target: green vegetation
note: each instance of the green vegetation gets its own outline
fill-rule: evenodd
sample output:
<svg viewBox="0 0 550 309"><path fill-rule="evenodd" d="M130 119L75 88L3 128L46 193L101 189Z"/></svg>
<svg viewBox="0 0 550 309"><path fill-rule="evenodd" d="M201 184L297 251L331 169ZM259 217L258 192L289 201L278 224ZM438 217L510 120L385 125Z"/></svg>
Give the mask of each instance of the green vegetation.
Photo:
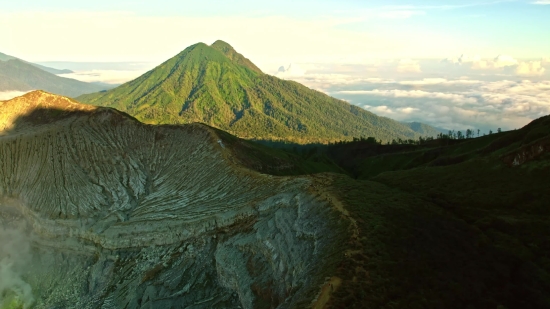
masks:
<svg viewBox="0 0 550 309"><path fill-rule="evenodd" d="M386 118L377 116L361 108L336 99L292 81L287 81L262 73L254 64L237 52L228 43L218 41L210 46L200 43L190 46L179 54L138 78L109 91L85 95L78 97L79 101L89 104L112 107L128 113L145 123L164 124L178 124L194 122L201 122L226 131L243 138L278 141L292 141L300 144L344 140L351 140L353 136L373 136L384 141L400 138L405 139L415 139L423 135L435 135L440 132L426 125L415 125L405 124Z"/></svg>
<svg viewBox="0 0 550 309"><path fill-rule="evenodd" d="M327 185L330 193L341 200L357 224L358 233L346 243L345 258L335 275L342 279L342 284L333 294L329 304L338 308L550 308L550 192L550 115L534 121L522 129L469 139L442 138L415 144L381 145L372 139L358 138L355 142L305 146L286 144L258 145L257 149L265 152L265 157L255 154L256 160L266 160L272 165L286 166L285 156L276 153L289 153L295 166L288 169L282 168L276 169L277 175L294 175L301 166L315 166L317 171L333 172L311 175L312 180ZM316 165L313 157L326 159L325 163ZM314 156L303 156L314 148Z"/></svg>
<svg viewBox="0 0 550 309"><path fill-rule="evenodd" d="M10 291L4 296L5 295L0 295L0 305L0 309L21 309L28 308L26 307L24 302Z"/></svg>
<svg viewBox="0 0 550 309"><path fill-rule="evenodd" d="M60 77L36 67L33 65L18 59L13 59L5 61L0 61L0 91L16 90L21 91L27 91L37 89L44 90L49 92L66 96L73 97L86 93L89 93L103 90L106 87L95 84L82 82L72 79Z"/></svg>

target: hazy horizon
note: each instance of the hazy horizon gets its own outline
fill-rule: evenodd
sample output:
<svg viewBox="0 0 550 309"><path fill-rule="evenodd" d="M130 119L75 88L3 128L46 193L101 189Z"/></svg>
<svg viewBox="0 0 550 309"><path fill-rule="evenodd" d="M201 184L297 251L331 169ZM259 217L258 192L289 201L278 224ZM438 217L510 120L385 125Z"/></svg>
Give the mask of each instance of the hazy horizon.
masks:
<svg viewBox="0 0 550 309"><path fill-rule="evenodd" d="M550 1L369 1L362 3L351 1L287 1L265 4L248 1L239 1L229 4L217 1L204 1L200 3L159 1L154 4L125 2L97 1L93 3L75 3L57 0L45 4L37 1L7 4L0 15L1 52L29 61L60 69L71 69L74 73L59 75L84 81L121 84L137 77L175 55L188 46L200 42L210 44L219 39L226 41L266 73L295 81L378 114L401 121L417 121L449 129L509 130L521 127L534 119L550 113L550 44L544 38L544 29L550 29ZM12 93L0 93L0 99L9 97Z"/></svg>

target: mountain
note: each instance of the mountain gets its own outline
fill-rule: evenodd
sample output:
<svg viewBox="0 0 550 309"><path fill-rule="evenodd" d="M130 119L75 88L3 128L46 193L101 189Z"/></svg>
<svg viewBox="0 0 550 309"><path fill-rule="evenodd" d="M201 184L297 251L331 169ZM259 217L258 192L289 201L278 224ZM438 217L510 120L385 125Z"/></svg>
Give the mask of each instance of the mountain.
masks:
<svg viewBox="0 0 550 309"><path fill-rule="evenodd" d="M423 136L432 136L434 137L441 133L447 134L448 130L443 129L431 126L423 123L417 122L403 122L404 125L406 125L414 131L422 135Z"/></svg>
<svg viewBox="0 0 550 309"><path fill-rule="evenodd" d="M200 43L190 46L174 57L134 80L106 92L84 95L76 98L80 101L89 104L112 107L128 113L147 123L170 123L174 124L200 122L222 129L243 138L267 140L288 140L298 142L333 141L363 136L371 136L387 141L394 139L416 139L423 134L413 131L409 126L387 118L377 116L361 108L331 97L292 81L287 81L265 74L248 59L234 50L230 45L222 41L217 41L210 46Z"/></svg>
<svg viewBox="0 0 550 309"><path fill-rule="evenodd" d="M73 71L66 69L57 69L45 66L38 64L28 62L12 56L1 53L0 54L0 61L5 61L15 59L20 60L27 63L32 65L42 70L52 74L61 74L74 73Z"/></svg>
<svg viewBox="0 0 550 309"><path fill-rule="evenodd" d="M75 97L87 93L106 90L105 85L101 85L83 82L72 79L60 77L40 69L33 65L18 59L12 59L4 61L0 61L0 91L26 91L39 89L66 96Z"/></svg>

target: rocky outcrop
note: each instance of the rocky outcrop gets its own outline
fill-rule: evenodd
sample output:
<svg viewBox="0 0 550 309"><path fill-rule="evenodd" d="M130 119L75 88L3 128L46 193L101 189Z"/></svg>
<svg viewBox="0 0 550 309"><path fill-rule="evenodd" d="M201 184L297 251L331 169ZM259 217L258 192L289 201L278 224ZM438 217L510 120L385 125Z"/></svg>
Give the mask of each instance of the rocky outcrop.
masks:
<svg viewBox="0 0 550 309"><path fill-rule="evenodd" d="M340 256L337 245L346 237L348 224L331 205L311 192L309 179L270 176L256 173L234 164L222 140L207 126L196 124L181 126L149 126L113 109L91 107L43 92L34 92L13 100L0 103L0 179L0 233L16 233L27 241L31 250L16 250L0 259L13 274L32 288L32 299L24 298L14 284L5 283L0 295L33 305L37 308L293 308L309 306ZM14 259L27 262L17 266Z"/></svg>
<svg viewBox="0 0 550 309"><path fill-rule="evenodd" d="M545 138L524 146L517 150L503 156L502 158L503 162L512 167L518 166L535 159L550 151L550 138Z"/></svg>

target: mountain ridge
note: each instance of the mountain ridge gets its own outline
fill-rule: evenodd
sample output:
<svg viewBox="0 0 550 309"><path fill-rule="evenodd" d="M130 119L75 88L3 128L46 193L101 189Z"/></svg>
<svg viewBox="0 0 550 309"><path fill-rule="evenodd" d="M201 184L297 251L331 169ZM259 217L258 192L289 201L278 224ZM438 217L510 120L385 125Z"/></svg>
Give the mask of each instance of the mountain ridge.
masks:
<svg viewBox="0 0 550 309"><path fill-rule="evenodd" d="M36 67L49 73L56 74L60 74L75 73L71 70L65 69L58 69L38 64L26 61L13 56L8 55L0 52L0 61L5 61L9 60L14 59L20 60Z"/></svg>
<svg viewBox="0 0 550 309"><path fill-rule="evenodd" d="M0 91L26 91L39 89L65 96L74 97L87 93L105 90L105 86L92 83L88 83L68 78L61 77L43 70L25 61L18 59L10 59L6 61L0 61Z"/></svg>

